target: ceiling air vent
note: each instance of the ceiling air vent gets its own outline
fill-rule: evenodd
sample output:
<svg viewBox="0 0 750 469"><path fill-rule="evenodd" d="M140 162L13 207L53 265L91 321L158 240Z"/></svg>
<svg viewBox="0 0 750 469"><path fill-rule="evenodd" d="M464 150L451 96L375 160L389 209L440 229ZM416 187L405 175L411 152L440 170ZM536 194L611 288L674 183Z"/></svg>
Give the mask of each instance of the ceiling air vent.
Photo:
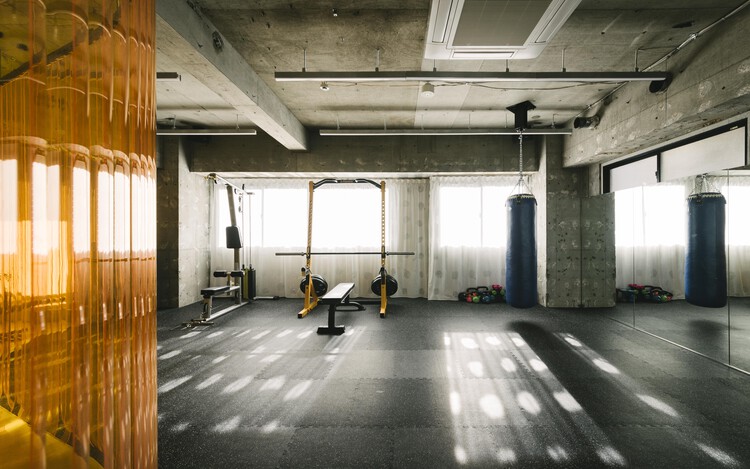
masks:
<svg viewBox="0 0 750 469"><path fill-rule="evenodd" d="M432 0L425 52L425 59L467 59L471 60L504 59L523 59L536 58L576 8L582 0Z"/></svg>

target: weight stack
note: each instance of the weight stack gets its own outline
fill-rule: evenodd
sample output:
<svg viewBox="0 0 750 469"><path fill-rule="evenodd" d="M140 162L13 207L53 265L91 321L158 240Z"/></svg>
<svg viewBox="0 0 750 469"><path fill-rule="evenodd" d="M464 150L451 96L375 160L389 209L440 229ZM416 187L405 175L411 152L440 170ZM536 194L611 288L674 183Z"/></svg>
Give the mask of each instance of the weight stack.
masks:
<svg viewBox="0 0 750 469"><path fill-rule="evenodd" d="M515 308L529 308L537 304L537 263L535 234L536 230L536 200L532 194L518 194L510 196L506 201L506 205L508 221L508 233L506 257L506 302Z"/></svg>
<svg viewBox="0 0 750 469"><path fill-rule="evenodd" d="M725 237L725 211L726 201L721 193L713 192L706 192L688 196L688 236L686 252L685 275L685 296L688 303L698 306L717 308L725 307L727 300L727 283Z"/></svg>
<svg viewBox="0 0 750 469"><path fill-rule="evenodd" d="M252 301L256 296L256 271L251 265L250 268L244 268L245 274L243 280L242 290L242 294L243 298Z"/></svg>

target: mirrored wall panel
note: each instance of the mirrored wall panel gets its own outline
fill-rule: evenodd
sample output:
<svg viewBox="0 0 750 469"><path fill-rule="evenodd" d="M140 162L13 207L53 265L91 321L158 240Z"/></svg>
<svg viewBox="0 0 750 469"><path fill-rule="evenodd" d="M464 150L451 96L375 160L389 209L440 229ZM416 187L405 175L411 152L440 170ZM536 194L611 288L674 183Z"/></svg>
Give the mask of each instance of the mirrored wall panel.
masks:
<svg viewBox="0 0 750 469"><path fill-rule="evenodd" d="M633 260L634 281L641 287L641 301L635 302L635 323L637 327L722 362L727 362L729 357L729 320L726 296L725 240L718 219L725 219L715 211L725 211L721 190L727 178L686 177L640 188L633 200L633 220L635 237Z"/></svg>
<svg viewBox="0 0 750 469"><path fill-rule="evenodd" d="M636 282L633 269L635 245L634 220L633 206L636 196L640 194L641 187L614 191L615 217L615 234L616 278L617 295L615 307L610 311L610 317L633 327L635 326L634 307L635 302L640 300L637 290L633 287Z"/></svg>
<svg viewBox="0 0 750 469"><path fill-rule="evenodd" d="M615 226L617 305L609 313L612 318L685 347L718 361L750 372L750 212L746 209L750 203L750 170L731 170L689 177L622 190L615 192Z"/></svg>
<svg viewBox="0 0 750 469"><path fill-rule="evenodd" d="M734 366L750 372L750 209L750 170L732 171L727 172L725 195L727 199L727 252L728 276L729 336L730 364Z"/></svg>

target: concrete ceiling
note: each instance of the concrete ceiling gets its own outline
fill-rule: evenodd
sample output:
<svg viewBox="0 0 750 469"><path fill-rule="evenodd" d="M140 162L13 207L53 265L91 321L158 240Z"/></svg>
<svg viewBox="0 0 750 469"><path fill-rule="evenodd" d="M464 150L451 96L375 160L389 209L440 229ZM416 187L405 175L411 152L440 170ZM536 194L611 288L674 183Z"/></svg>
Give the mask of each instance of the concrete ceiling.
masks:
<svg viewBox="0 0 750 469"><path fill-rule="evenodd" d="M513 115L505 108L528 99L538 108L528 113L531 127L570 126L570 120L613 89L616 83L507 83L463 84L435 82L435 95L429 99L420 95L421 82L349 83L330 83L330 91L322 91L318 82L275 82L274 72L302 71L306 49L306 71L374 71L379 48L379 71L432 70L433 66L439 71L505 71L506 61L423 60L430 5L429 0L342 1L304 0L273 1L210 0L158 0L157 5L157 71L179 73L182 81L157 83L157 119L160 125L203 128L220 127L256 127L270 134L289 149L305 149L304 133L322 128L452 128L513 127ZM538 58L508 62L512 72L561 72L563 49L567 72L633 71L638 48L638 66L642 69L738 5L738 0L584 0ZM210 45L216 31L222 39L221 51ZM664 71L664 64L654 71Z"/></svg>

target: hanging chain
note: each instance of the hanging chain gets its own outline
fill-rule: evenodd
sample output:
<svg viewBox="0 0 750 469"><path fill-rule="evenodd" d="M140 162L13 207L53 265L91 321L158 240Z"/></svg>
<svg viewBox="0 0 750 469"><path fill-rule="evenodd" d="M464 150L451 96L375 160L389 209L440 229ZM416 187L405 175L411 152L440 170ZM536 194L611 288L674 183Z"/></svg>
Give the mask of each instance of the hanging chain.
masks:
<svg viewBox="0 0 750 469"><path fill-rule="evenodd" d="M313 200L314 186L312 180L309 183L309 197L308 220L307 250L306 255L306 269L309 271L311 264L311 260L310 256L311 252L312 230L313 206Z"/></svg>
<svg viewBox="0 0 750 469"><path fill-rule="evenodd" d="M523 136L522 132L519 131L519 184L520 184L523 178Z"/></svg>
<svg viewBox="0 0 750 469"><path fill-rule="evenodd" d="M385 267L385 250L386 234L385 225L386 221L385 216L386 203L385 196L385 181L381 181L381 267Z"/></svg>

